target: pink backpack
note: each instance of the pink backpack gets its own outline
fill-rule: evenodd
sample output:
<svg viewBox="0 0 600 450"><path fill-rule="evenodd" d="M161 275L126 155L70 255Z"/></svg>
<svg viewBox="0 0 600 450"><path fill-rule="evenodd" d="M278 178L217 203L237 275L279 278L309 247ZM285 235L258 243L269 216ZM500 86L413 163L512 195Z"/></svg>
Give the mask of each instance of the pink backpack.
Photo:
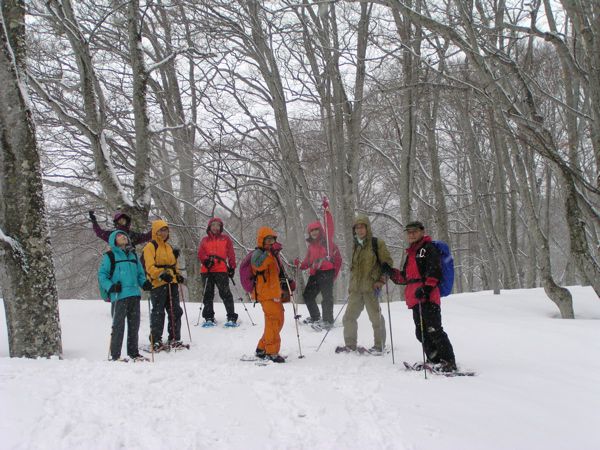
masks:
<svg viewBox="0 0 600 450"><path fill-rule="evenodd" d="M254 290L256 278L252 271L251 260L254 250L252 250L245 256L241 263L239 267L239 274L240 280L242 287L245 291L249 293Z"/></svg>

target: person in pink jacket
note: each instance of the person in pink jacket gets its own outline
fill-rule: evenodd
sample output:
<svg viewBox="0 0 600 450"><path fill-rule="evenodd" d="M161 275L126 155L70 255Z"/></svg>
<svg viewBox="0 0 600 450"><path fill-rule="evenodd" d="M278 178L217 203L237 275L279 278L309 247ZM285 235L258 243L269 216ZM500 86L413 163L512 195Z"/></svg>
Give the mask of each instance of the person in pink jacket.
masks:
<svg viewBox="0 0 600 450"><path fill-rule="evenodd" d="M341 267L342 259L339 249L333 241L334 231L334 223L326 197L323 201L325 230L320 221L311 222L307 228L308 239L307 237L308 246L306 255L303 261L295 260L295 265L299 266L300 270L309 270L309 277L303 293L303 299L311 316L303 321L306 323L316 323L322 319L321 325L326 328L331 327L334 321L333 312L333 285ZM322 296L322 317L315 299L320 292Z"/></svg>

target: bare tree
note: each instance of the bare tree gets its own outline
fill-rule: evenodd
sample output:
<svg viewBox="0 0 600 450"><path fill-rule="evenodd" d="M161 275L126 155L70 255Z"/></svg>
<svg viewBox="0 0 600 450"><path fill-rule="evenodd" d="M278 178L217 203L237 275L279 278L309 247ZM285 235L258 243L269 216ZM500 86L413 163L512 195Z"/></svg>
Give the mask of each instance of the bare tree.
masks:
<svg viewBox="0 0 600 450"><path fill-rule="evenodd" d="M54 268L46 222L41 174L40 161L26 83L25 65L26 49L24 2L19 0L2 2L0 13L0 104L0 199L0 239L3 249L1 253L2 270L0 274L7 323L10 357L37 357L62 356L61 335Z"/></svg>

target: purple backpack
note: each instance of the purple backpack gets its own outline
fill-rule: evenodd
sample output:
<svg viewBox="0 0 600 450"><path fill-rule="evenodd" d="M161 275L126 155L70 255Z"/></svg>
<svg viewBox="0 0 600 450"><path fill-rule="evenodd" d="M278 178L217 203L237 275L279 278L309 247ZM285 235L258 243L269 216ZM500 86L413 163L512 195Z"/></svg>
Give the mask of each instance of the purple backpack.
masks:
<svg viewBox="0 0 600 450"><path fill-rule="evenodd" d="M252 250L245 256L241 263L239 267L239 275L241 284L244 291L249 293L254 290L256 278L252 271L251 260L254 250Z"/></svg>

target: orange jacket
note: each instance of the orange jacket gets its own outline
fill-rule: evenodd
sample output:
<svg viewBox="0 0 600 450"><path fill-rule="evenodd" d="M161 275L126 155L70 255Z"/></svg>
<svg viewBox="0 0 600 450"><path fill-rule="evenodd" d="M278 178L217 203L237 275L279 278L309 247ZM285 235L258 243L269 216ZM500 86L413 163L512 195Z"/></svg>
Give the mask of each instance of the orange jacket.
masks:
<svg viewBox="0 0 600 450"><path fill-rule="evenodd" d="M261 227L257 232L257 248L253 253L251 263L253 273L256 277L256 287L252 294L253 298L258 301L280 299L282 294L279 277L280 270L276 259L269 251L264 251L264 239L268 236L272 236L277 237L277 233L269 227Z"/></svg>

